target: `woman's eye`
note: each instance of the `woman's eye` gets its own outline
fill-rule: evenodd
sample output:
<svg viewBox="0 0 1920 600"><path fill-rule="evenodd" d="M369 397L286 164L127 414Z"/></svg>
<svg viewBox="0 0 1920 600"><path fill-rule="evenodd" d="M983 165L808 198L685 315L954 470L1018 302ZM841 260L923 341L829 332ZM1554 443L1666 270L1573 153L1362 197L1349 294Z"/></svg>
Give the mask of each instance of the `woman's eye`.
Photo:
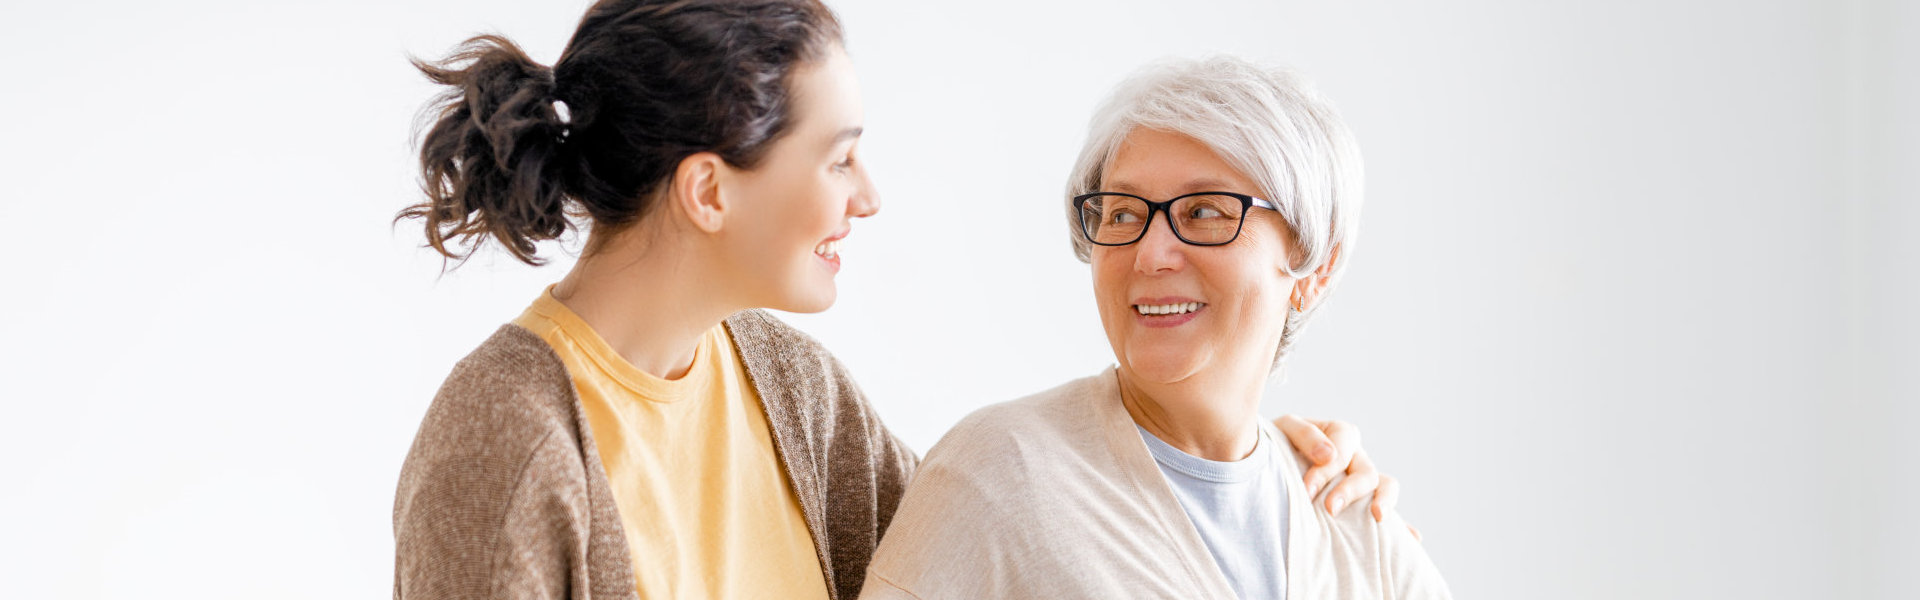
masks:
<svg viewBox="0 0 1920 600"><path fill-rule="evenodd" d="M1224 215L1220 211L1211 207L1196 207L1189 211L1189 217L1193 219L1206 219L1222 217Z"/></svg>
<svg viewBox="0 0 1920 600"><path fill-rule="evenodd" d="M836 170L844 171L850 169L854 162L854 157L849 156L842 161L834 164L831 166Z"/></svg>
<svg viewBox="0 0 1920 600"><path fill-rule="evenodd" d="M1130 212L1114 212L1110 218L1110 222L1117 224L1130 223L1138 220L1138 216Z"/></svg>

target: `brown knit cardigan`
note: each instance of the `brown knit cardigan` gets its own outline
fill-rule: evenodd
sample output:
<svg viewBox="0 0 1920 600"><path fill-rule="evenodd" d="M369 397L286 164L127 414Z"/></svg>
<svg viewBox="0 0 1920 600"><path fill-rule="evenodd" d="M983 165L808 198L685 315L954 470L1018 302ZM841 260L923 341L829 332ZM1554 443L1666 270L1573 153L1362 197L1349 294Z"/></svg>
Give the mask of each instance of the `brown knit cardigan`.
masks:
<svg viewBox="0 0 1920 600"><path fill-rule="evenodd" d="M528 330L509 323L456 365L428 410L401 473L394 510L396 599L488 598L607 599L636 597L635 582L620 518L588 424L564 364L546 342ZM885 428L843 366L815 340L757 309L736 314L725 322L762 402L777 453L797 496L832 598L856 599L873 552L919 459Z"/></svg>

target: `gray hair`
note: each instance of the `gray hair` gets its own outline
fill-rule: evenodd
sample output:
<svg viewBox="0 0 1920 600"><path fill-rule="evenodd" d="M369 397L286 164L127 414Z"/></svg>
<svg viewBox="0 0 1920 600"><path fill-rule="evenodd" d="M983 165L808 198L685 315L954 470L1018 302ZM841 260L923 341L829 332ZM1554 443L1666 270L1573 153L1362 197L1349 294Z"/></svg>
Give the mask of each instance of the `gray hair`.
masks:
<svg viewBox="0 0 1920 600"><path fill-rule="evenodd" d="M1337 283L1353 250L1363 198L1363 165L1357 144L1339 115L1305 78L1289 70L1263 66L1232 56L1166 60L1143 68L1118 85L1093 116L1087 138L1069 179L1065 209L1075 256L1089 263L1091 246L1079 233L1071 197L1101 190L1105 173L1123 141L1136 127L1183 134L1200 142L1258 185L1258 194L1274 203L1295 237L1287 276L1304 278L1333 261L1328 291ZM1324 302L1317 302L1303 312L1290 307L1273 367L1277 369L1300 331Z"/></svg>

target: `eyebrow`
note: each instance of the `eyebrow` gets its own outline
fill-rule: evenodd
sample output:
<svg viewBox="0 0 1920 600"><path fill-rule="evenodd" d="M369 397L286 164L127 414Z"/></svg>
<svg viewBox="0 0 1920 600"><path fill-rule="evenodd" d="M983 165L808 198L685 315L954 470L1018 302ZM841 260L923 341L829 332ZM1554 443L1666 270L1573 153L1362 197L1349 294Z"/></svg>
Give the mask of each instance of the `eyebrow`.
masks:
<svg viewBox="0 0 1920 600"><path fill-rule="evenodd" d="M836 145L848 140L858 138L863 134L864 128L860 126L855 126L844 129L834 136L831 145Z"/></svg>

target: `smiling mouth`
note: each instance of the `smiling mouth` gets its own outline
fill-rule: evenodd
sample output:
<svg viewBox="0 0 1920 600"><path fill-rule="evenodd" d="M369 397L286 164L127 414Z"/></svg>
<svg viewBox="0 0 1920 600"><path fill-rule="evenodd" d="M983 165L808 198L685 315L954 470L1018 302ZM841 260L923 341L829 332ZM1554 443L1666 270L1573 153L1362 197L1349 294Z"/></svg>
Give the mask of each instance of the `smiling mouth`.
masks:
<svg viewBox="0 0 1920 600"><path fill-rule="evenodd" d="M1137 314L1145 316L1174 315L1185 314L1195 312L1206 306L1206 303L1196 302L1153 305L1136 304L1132 306Z"/></svg>
<svg viewBox="0 0 1920 600"><path fill-rule="evenodd" d="M837 258L837 254L839 243L839 239L825 241L815 247L814 253L819 256L830 259Z"/></svg>

